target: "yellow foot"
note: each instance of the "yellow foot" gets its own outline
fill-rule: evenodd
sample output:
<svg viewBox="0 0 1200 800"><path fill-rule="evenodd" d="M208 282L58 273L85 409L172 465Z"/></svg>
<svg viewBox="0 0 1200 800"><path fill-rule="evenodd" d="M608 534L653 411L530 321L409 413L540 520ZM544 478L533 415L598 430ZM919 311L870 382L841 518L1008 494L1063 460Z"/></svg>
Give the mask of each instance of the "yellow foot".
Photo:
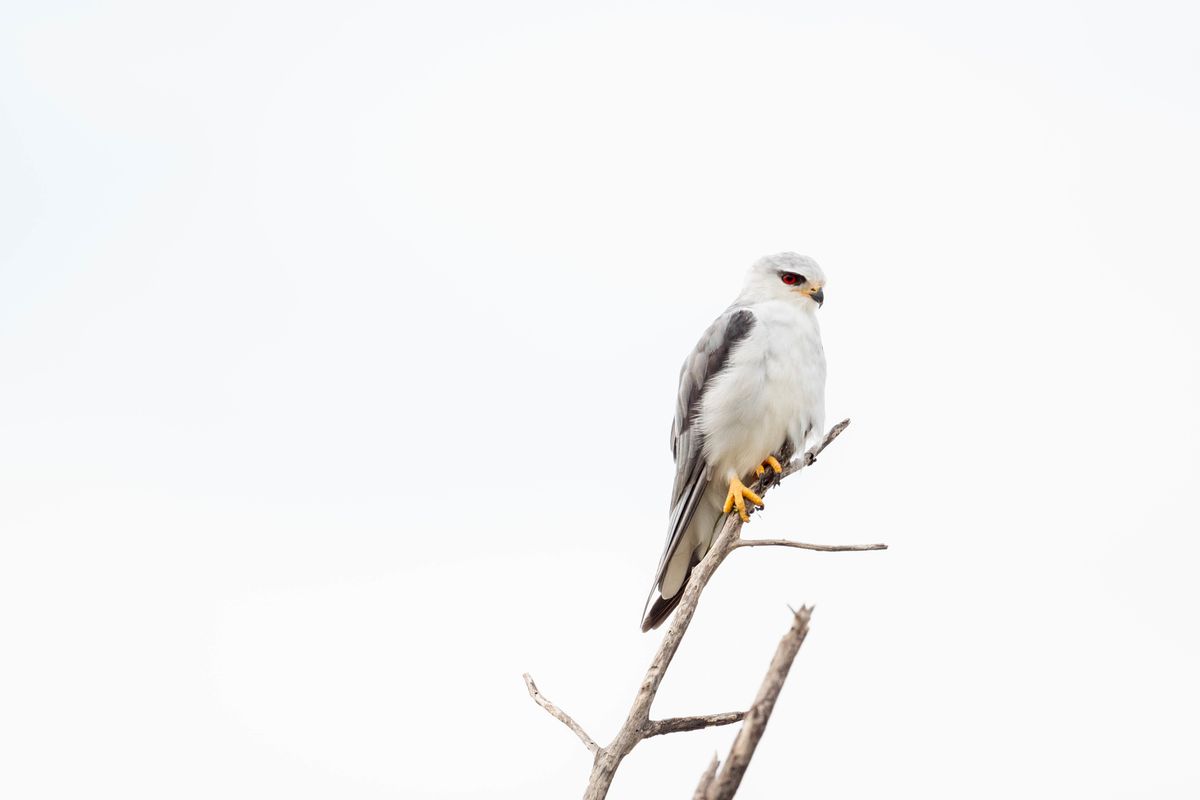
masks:
<svg viewBox="0 0 1200 800"><path fill-rule="evenodd" d="M739 515L743 522L749 522L749 517L746 506L746 500L761 508L763 504L761 498L744 485L739 478L735 477L730 480L728 495L723 506L723 512L728 513L736 506Z"/></svg>
<svg viewBox="0 0 1200 800"><path fill-rule="evenodd" d="M783 473L783 468L779 461L773 456L768 456L763 463L756 467L756 475L760 478L765 474L767 465L771 467L776 475Z"/></svg>

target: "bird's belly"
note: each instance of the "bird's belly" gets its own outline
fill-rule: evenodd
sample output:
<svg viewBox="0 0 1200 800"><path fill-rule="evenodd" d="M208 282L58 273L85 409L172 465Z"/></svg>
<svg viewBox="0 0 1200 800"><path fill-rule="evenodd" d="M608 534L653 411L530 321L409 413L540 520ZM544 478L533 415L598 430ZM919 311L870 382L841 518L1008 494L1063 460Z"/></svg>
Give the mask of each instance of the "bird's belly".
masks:
<svg viewBox="0 0 1200 800"><path fill-rule="evenodd" d="M720 374L705 393L699 420L705 435L704 451L714 478L727 479L733 475L744 476L771 454L776 453L789 437L801 448L810 430L823 425L824 361L818 340L815 350L805 347L799 342L791 341L786 348L761 341L746 343L731 360L729 367Z"/></svg>

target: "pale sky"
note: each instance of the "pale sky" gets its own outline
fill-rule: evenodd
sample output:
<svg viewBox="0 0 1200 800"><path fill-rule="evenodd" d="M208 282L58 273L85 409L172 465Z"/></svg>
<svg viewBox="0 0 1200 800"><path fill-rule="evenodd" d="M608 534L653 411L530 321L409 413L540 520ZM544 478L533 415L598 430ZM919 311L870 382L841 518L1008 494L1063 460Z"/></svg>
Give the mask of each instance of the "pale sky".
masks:
<svg viewBox="0 0 1200 800"><path fill-rule="evenodd" d="M736 295L745 267L762 254L791 249L818 258L829 278L821 320L829 365L828 420L854 423L817 465L773 492L745 535L837 543L887 541L883 554L740 550L719 571L660 693L657 716L745 709L797 604L816 604L813 624L739 798L1194 798L1200 794L1199 354L1200 14L1188 3L192 3L4 3L0 40L0 796L16 798L561 798L581 795L591 756L524 694L522 671L604 743L616 732L658 640L637 625L665 534L672 467L667 442L679 364L702 330ZM613 798L687 797L713 752L728 749L733 727L646 741L621 767Z"/></svg>

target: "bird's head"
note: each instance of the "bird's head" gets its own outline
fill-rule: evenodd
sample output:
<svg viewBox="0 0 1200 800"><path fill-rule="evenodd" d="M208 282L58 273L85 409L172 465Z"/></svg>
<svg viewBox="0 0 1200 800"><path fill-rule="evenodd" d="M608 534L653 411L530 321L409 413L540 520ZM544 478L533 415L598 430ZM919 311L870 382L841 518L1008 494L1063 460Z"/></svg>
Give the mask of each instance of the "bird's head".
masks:
<svg viewBox="0 0 1200 800"><path fill-rule="evenodd" d="M790 252L784 252L760 258L748 271L741 297L755 303L769 300L786 300L802 304L806 308L814 310L823 304L825 275L815 260L809 257Z"/></svg>

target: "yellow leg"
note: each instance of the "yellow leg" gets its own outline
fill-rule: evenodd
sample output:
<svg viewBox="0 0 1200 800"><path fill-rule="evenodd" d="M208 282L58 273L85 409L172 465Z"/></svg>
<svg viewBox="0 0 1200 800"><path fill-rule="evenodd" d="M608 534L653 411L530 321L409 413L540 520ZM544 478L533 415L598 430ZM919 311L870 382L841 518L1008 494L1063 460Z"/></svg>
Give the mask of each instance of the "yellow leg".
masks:
<svg viewBox="0 0 1200 800"><path fill-rule="evenodd" d="M755 505L761 508L763 504L761 498L744 485L739 478L735 477L730 480L729 489L723 508L724 513L728 513L736 506L739 515L743 522L749 522L749 517L745 501L748 500Z"/></svg>
<svg viewBox="0 0 1200 800"><path fill-rule="evenodd" d="M767 464L771 467L776 475L783 473L783 468L779 461L772 455L767 457L763 463L757 466L755 470L756 476L761 477L765 474Z"/></svg>

